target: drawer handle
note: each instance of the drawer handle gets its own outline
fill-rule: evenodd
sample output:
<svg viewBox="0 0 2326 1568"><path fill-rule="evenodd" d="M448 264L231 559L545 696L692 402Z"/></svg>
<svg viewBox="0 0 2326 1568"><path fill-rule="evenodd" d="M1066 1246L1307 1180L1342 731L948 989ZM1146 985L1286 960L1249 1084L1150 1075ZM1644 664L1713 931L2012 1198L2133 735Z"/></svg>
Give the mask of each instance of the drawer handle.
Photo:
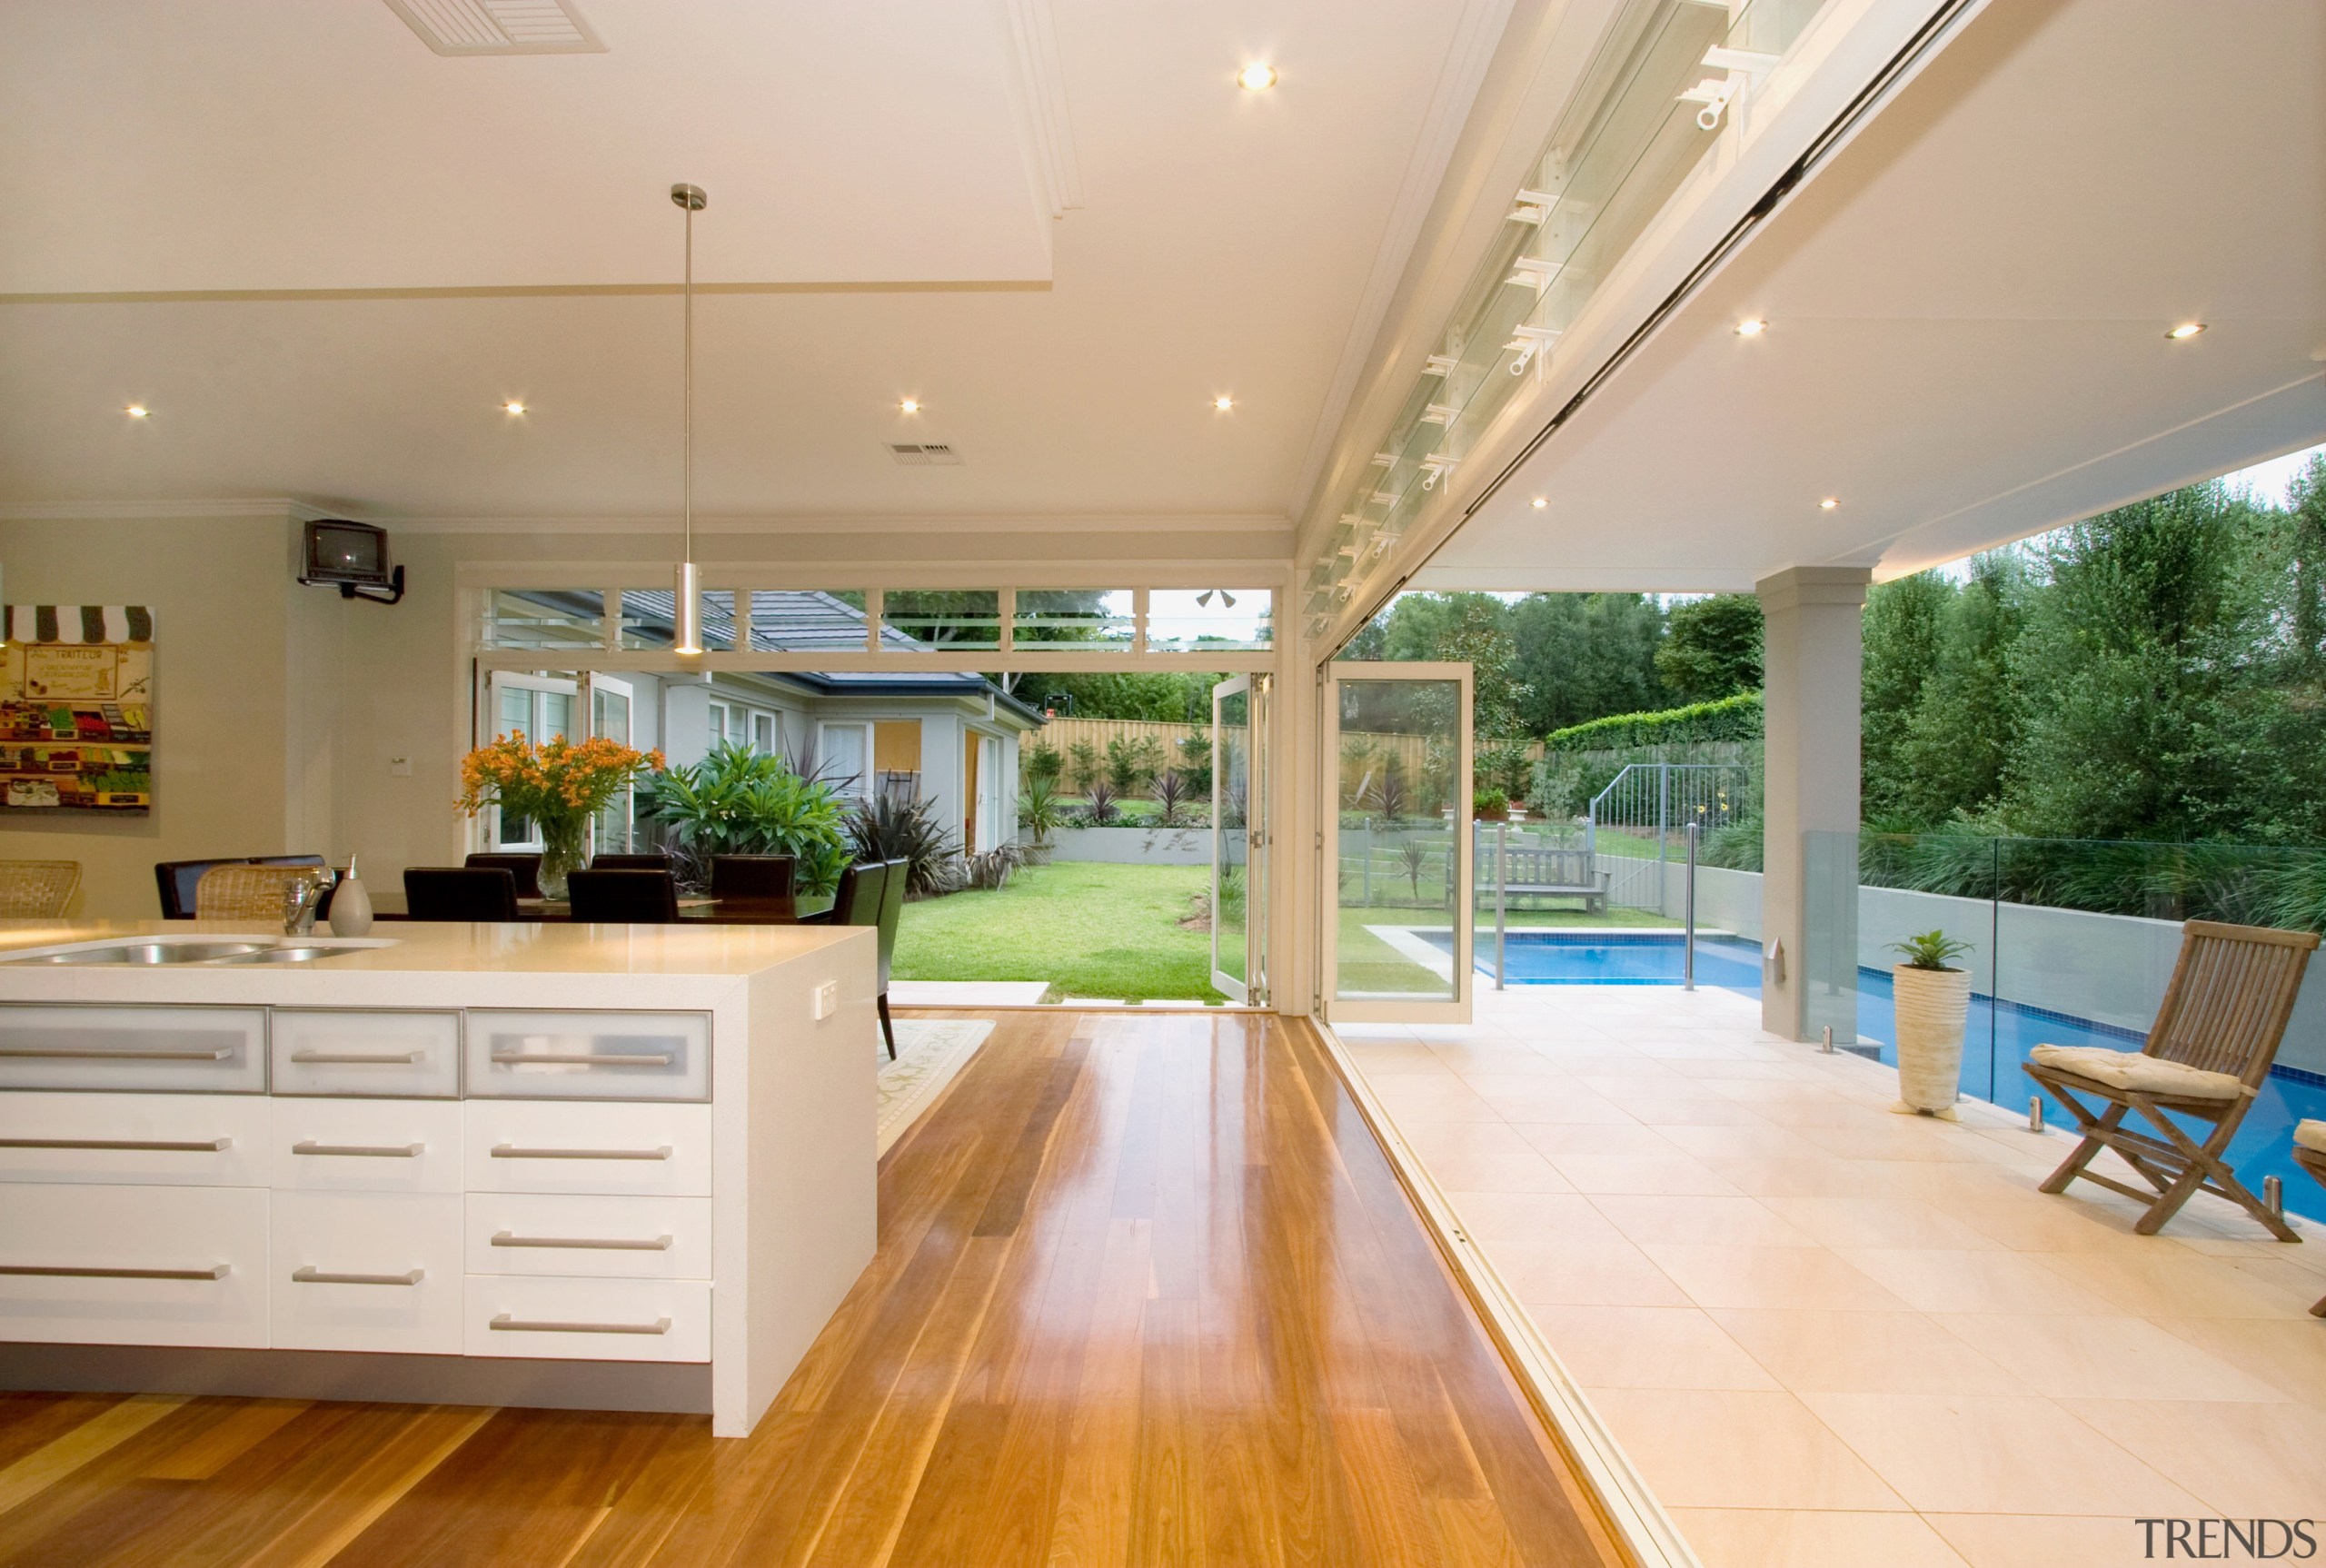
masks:
<svg viewBox="0 0 2326 1568"><path fill-rule="evenodd" d="M303 1140L293 1145L292 1151L294 1155L369 1157L416 1158L423 1153L426 1146L419 1142L397 1146L348 1146L328 1145L311 1140Z"/></svg>
<svg viewBox="0 0 2326 1568"><path fill-rule="evenodd" d="M424 1060L425 1053L419 1051L394 1053L333 1053L312 1050L292 1052L289 1060L297 1065L415 1065Z"/></svg>
<svg viewBox="0 0 2326 1568"><path fill-rule="evenodd" d="M107 1152L175 1152L196 1153L220 1152L231 1147L233 1139L227 1136L213 1139L186 1141L38 1138L0 1138L0 1148L99 1151Z"/></svg>
<svg viewBox="0 0 2326 1568"><path fill-rule="evenodd" d="M492 1053L490 1059L494 1065L562 1065L626 1067L671 1066L676 1057L671 1054L562 1053Z"/></svg>
<svg viewBox="0 0 2326 1568"><path fill-rule="evenodd" d="M599 1334L661 1335L669 1331L672 1319L661 1317L650 1324L577 1323L517 1320L508 1314L494 1315L488 1326L494 1331Z"/></svg>
<svg viewBox="0 0 2326 1568"><path fill-rule="evenodd" d="M418 1285L424 1276L424 1270L415 1267L403 1273L375 1274L323 1272L312 1265L305 1265L295 1269L291 1277L296 1283L366 1285L410 1286Z"/></svg>
<svg viewBox="0 0 2326 1568"><path fill-rule="evenodd" d="M492 1146L490 1157L500 1159L521 1158L545 1159L599 1159L659 1161L669 1160L672 1155L672 1146L663 1146L651 1149L525 1148L505 1144Z"/></svg>
<svg viewBox="0 0 2326 1568"><path fill-rule="evenodd" d="M206 1268L157 1268L0 1265L0 1275L212 1281L225 1278L232 1270L229 1264L221 1263Z"/></svg>
<svg viewBox="0 0 2326 1568"><path fill-rule="evenodd" d="M117 1059L169 1062L184 1061L214 1062L227 1059L234 1054L235 1047L207 1050L154 1051L133 1048L90 1047L0 1047L0 1058L35 1059Z"/></svg>
<svg viewBox="0 0 2326 1568"><path fill-rule="evenodd" d="M528 1237L506 1231L493 1234L490 1243L494 1247L659 1251L670 1250L674 1237L667 1234L650 1239Z"/></svg>

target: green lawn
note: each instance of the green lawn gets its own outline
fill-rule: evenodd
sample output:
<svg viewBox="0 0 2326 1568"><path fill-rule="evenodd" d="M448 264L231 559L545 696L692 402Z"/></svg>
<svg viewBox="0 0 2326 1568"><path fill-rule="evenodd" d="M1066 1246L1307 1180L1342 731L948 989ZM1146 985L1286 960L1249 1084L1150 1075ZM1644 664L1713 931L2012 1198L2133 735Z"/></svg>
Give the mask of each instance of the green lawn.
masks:
<svg viewBox="0 0 2326 1568"><path fill-rule="evenodd" d="M1049 981L1055 996L1127 1000L1225 1000L1211 985L1209 933L1178 927L1210 885L1208 868L1069 863L1018 869L1002 891L968 891L905 905L894 958L893 978L911 980Z"/></svg>

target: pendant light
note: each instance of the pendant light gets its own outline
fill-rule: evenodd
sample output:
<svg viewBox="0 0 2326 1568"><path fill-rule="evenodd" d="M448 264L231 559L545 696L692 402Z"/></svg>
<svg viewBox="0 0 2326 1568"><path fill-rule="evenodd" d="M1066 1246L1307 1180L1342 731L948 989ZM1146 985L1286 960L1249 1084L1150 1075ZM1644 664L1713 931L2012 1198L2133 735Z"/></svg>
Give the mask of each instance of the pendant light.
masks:
<svg viewBox="0 0 2326 1568"><path fill-rule="evenodd" d="M681 560L675 571L674 652L683 656L699 655L703 651L701 624L701 582L699 568L691 557L691 511L694 474L693 444L694 382L691 227L693 215L707 206L707 194L695 184L681 183L671 186L670 199L685 213L684 334L684 546Z"/></svg>

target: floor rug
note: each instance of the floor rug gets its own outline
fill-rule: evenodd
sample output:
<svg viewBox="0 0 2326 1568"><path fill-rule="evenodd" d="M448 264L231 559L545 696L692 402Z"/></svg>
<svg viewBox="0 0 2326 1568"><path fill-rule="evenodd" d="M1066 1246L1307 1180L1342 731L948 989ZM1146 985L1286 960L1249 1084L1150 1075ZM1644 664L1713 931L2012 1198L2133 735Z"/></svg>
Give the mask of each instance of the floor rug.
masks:
<svg viewBox="0 0 2326 1568"><path fill-rule="evenodd" d="M877 1152L883 1156L936 1100L996 1027L992 1020L897 1018L894 1023L900 1057L890 1062L876 1033L875 1049L879 1052Z"/></svg>

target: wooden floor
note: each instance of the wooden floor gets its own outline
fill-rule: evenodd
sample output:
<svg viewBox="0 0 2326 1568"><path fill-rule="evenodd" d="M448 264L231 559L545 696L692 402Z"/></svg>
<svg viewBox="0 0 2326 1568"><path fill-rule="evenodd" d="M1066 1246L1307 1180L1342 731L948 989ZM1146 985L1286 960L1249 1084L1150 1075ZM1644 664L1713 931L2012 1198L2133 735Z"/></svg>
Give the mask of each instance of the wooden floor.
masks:
<svg viewBox="0 0 2326 1568"><path fill-rule="evenodd" d="M1616 1559L1477 1330L1330 1067L1306 1032L1237 1015L1009 1014L944 1102L883 1161L880 1254L753 1437L714 1442L702 1417L36 1394L0 1397L0 1564L1596 1564Z"/></svg>

